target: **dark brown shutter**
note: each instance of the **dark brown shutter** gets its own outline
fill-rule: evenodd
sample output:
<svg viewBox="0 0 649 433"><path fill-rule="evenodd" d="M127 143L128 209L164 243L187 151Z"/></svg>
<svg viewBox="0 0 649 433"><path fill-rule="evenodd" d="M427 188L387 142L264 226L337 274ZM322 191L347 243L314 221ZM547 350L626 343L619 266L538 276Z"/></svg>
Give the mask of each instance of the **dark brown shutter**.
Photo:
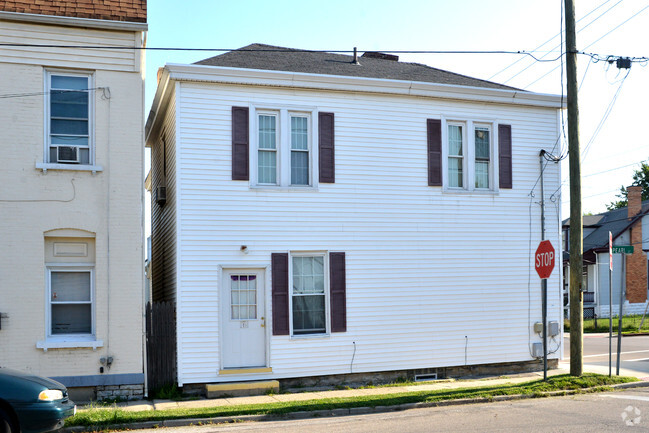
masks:
<svg viewBox="0 0 649 433"><path fill-rule="evenodd" d="M329 256L330 262L330 293L331 315L331 332L346 332L347 328L346 317L346 283L345 256L345 252L331 252Z"/></svg>
<svg viewBox="0 0 649 433"><path fill-rule="evenodd" d="M249 111L248 107L232 107L232 180L249 180Z"/></svg>
<svg viewBox="0 0 649 433"><path fill-rule="evenodd" d="M328 113L322 112L318 114L319 136L319 141L318 145L319 149L319 182L324 183L335 183L335 149L334 144L335 140L334 133L334 113Z"/></svg>
<svg viewBox="0 0 649 433"><path fill-rule="evenodd" d="M289 298L288 253L271 253L272 277L272 312L273 316L272 321L272 335L289 335Z"/></svg>
<svg viewBox="0 0 649 433"><path fill-rule="evenodd" d="M513 184L512 175L512 152L511 129L511 125L499 125L498 128L499 154L499 187L505 189L511 189Z"/></svg>
<svg viewBox="0 0 649 433"><path fill-rule="evenodd" d="M442 186L442 155L441 132L441 120L437 119L427 119L427 142L428 164L428 186Z"/></svg>

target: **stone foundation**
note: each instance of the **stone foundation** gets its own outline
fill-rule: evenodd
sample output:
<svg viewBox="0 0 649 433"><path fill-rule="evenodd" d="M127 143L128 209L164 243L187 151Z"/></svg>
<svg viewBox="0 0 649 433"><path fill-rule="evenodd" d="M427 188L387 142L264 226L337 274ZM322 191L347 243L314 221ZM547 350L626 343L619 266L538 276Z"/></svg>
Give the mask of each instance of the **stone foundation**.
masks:
<svg viewBox="0 0 649 433"><path fill-rule="evenodd" d="M144 398L144 387L143 383L138 385L114 385L96 386L96 398L98 401L107 400L119 400L123 401L132 400L139 400Z"/></svg>
<svg viewBox="0 0 649 433"><path fill-rule="evenodd" d="M341 386L358 387L370 385L379 385L404 381L414 381L417 376L433 377L436 375L437 379L454 378L468 378L484 376L494 376L531 372L539 372L543 370L543 359L529 361L462 366L377 372L330 375L277 379L280 383L280 390L307 388L312 389L329 389ZM187 384L181 388L184 395L205 396L206 384ZM548 359L548 369L558 369L558 359Z"/></svg>

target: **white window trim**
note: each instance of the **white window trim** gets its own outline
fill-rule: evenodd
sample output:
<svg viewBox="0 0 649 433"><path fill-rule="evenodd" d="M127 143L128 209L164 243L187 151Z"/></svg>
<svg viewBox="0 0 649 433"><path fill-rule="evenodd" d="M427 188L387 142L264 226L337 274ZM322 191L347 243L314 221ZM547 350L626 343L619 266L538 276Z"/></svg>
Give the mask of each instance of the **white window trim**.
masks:
<svg viewBox="0 0 649 433"><path fill-rule="evenodd" d="M249 172L250 176L250 187L255 189L292 190L317 190L318 184L318 155L316 143L318 143L317 130L318 132L317 108L302 106L280 106L269 103L258 103L250 106L249 114L250 160ZM277 138L277 184L258 184L258 163L259 137L258 133L259 115L268 114L277 116L276 130ZM309 181L308 185L291 185L291 151L290 118L295 115L307 117L309 132Z"/></svg>
<svg viewBox="0 0 649 433"><path fill-rule="evenodd" d="M44 128L43 151L43 162L36 163L36 168L43 171L52 170L87 171L94 173L103 171L103 167L99 166L95 164L96 153L95 126L95 90L88 91L88 136L89 158L88 164L66 164L55 162L49 162L50 142L50 85L52 75L62 76L83 77L88 77L89 89L95 88L95 74L91 71L57 69L49 68L45 70L44 79Z"/></svg>
<svg viewBox="0 0 649 433"><path fill-rule="evenodd" d="M302 339L330 337L331 330L330 319L330 302L329 263L329 255L327 251L291 251L289 254L289 264L288 268L289 282L289 330L291 339ZM303 334L295 335L293 328L293 257L323 257L324 273L325 299L325 333Z"/></svg>
<svg viewBox="0 0 649 433"><path fill-rule="evenodd" d="M445 193L464 194L468 193L475 194L497 194L499 191L498 175L499 171L498 156L498 121L493 119L479 119L446 118L441 116L442 128L442 191ZM448 125L462 125L464 128L463 154L464 152L463 165L463 180L464 186L461 188L449 186L448 165L449 152L448 133ZM490 131L490 143L489 188L475 188L475 127L489 127Z"/></svg>
<svg viewBox="0 0 649 433"><path fill-rule="evenodd" d="M95 286L95 265L92 263L47 263L45 273L46 288L45 293L46 298L45 301L45 327L45 339L37 342L36 347L46 350L50 348L91 348L95 349L103 346L103 340L96 340L96 309ZM91 313L91 334L59 334L53 335L51 327L51 271L85 272L86 271L90 273L90 291Z"/></svg>

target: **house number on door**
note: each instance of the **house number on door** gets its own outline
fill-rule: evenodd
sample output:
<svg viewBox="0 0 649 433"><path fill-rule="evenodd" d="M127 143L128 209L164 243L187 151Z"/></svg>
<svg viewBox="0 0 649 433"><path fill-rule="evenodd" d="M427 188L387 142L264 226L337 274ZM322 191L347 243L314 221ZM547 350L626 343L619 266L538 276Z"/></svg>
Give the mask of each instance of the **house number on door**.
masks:
<svg viewBox="0 0 649 433"><path fill-rule="evenodd" d="M240 327L243 328L248 328L248 321L241 321L240 323Z"/></svg>

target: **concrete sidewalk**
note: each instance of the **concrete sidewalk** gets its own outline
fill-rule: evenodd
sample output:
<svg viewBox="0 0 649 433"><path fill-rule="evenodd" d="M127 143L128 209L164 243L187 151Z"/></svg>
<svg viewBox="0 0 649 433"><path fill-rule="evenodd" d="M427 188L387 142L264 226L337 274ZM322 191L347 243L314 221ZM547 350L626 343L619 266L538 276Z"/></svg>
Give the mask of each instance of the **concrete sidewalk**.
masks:
<svg viewBox="0 0 649 433"><path fill-rule="evenodd" d="M136 401L117 403L116 406L127 411L165 410L179 408L198 408L260 404L295 401L301 401L379 395L387 395L421 391L449 390L465 388L488 387L510 384L516 384L539 379L543 377L543 372L534 372L503 376L488 377L476 379L448 379L423 382L413 385L350 389L340 390L312 391L293 393L256 396L204 399L181 401L162 400L144 401ZM569 373L563 369L548 370L548 376ZM87 409L81 406L80 411Z"/></svg>

